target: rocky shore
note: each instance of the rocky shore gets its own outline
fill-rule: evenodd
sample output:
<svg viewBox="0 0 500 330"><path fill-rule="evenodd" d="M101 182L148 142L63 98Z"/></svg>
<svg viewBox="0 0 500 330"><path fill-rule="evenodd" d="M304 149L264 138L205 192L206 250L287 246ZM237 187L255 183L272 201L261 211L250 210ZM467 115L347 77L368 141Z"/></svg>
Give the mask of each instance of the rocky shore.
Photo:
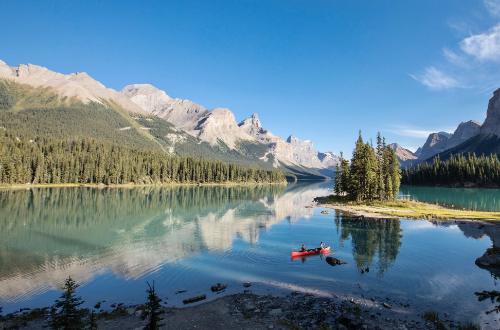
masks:
<svg viewBox="0 0 500 330"><path fill-rule="evenodd" d="M286 296L258 295L245 290L245 293L224 296L216 300L185 308L174 308L164 307L163 328L170 329L289 329L443 329L443 325L449 329L479 329L472 325L466 325L447 319L445 314L442 319L438 314L416 314L409 305L388 300L380 301L373 299L346 300L338 298L328 298L296 292L292 292ZM142 329L146 322L141 319L143 305L127 306L119 304L111 311L103 311L97 314L97 322L99 329ZM48 309L37 309L20 312L3 317L0 321L0 329L46 329Z"/></svg>

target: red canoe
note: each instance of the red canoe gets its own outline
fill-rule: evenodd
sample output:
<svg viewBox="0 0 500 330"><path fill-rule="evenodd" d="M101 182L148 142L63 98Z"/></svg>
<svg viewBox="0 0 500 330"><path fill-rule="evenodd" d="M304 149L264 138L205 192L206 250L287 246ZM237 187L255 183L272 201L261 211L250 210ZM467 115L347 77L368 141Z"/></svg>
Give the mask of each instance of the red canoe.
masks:
<svg viewBox="0 0 500 330"><path fill-rule="evenodd" d="M307 250L302 252L298 251L292 251L291 253L291 257L296 257L312 255L323 254L328 254L330 251L330 247L328 247L321 249L322 248L310 249Z"/></svg>

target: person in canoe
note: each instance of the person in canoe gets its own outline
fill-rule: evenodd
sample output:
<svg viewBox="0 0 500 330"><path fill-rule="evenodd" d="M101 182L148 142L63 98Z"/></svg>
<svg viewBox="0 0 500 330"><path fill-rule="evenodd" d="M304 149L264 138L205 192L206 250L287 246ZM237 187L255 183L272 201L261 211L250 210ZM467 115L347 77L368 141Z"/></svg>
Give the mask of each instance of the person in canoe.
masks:
<svg viewBox="0 0 500 330"><path fill-rule="evenodd" d="M302 243L300 248L299 251L301 252L305 252L307 249L305 245L303 244L305 243Z"/></svg>

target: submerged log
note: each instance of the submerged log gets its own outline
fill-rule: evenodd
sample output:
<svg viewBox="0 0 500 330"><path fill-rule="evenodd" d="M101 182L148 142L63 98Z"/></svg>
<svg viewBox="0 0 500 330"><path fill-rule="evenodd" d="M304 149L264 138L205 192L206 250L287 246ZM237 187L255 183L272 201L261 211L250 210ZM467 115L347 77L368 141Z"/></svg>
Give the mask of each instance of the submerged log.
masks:
<svg viewBox="0 0 500 330"><path fill-rule="evenodd" d="M206 295L204 294L202 295L200 295L189 298L183 300L183 304L188 304L200 301L206 299Z"/></svg>

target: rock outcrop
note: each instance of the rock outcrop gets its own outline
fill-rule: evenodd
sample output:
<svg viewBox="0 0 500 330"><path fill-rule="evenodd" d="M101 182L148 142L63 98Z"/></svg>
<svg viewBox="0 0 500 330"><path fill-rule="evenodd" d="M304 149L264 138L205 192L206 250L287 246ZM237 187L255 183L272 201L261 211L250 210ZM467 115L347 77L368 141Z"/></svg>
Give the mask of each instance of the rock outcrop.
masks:
<svg viewBox="0 0 500 330"><path fill-rule="evenodd" d="M480 129L480 133L486 135L493 135L500 136L500 88L493 93L493 97L489 100L486 119Z"/></svg>

